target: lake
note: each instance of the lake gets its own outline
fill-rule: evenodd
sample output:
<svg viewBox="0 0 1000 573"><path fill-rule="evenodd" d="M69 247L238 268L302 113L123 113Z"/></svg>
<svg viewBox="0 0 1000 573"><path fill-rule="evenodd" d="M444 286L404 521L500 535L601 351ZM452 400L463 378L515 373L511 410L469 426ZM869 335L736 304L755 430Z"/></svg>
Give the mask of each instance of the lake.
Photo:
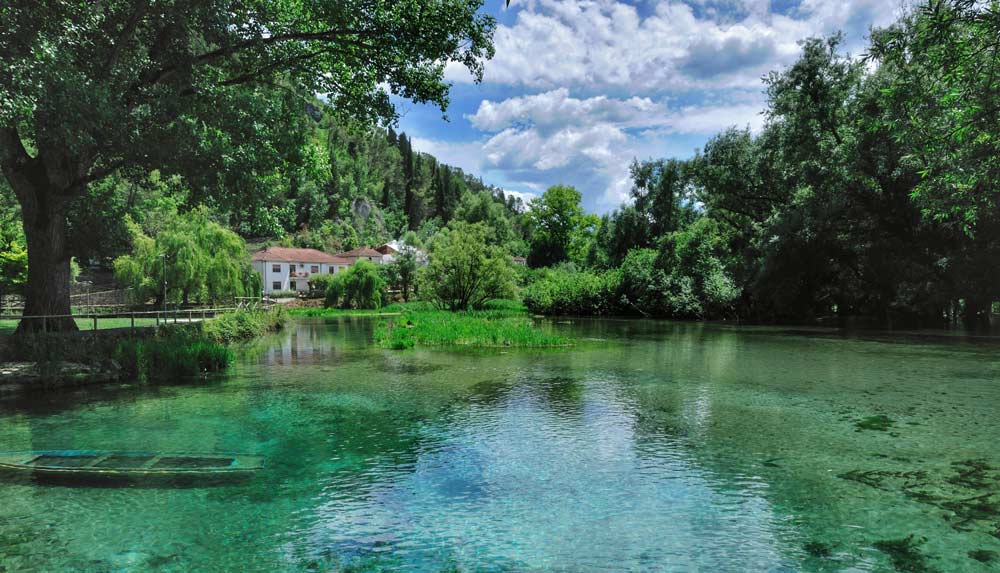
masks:
<svg viewBox="0 0 1000 573"><path fill-rule="evenodd" d="M242 349L228 375L203 381L153 386L127 385L0 401L0 450L79 449L248 452L266 456L268 466L249 483L210 487L65 487L0 480L0 571L773 571L1000 571L1000 498L1000 354L995 339L956 336L844 335L831 330L625 320L558 320L543 326L585 339L571 350L381 350L370 343L374 319L299 320L286 330Z"/></svg>

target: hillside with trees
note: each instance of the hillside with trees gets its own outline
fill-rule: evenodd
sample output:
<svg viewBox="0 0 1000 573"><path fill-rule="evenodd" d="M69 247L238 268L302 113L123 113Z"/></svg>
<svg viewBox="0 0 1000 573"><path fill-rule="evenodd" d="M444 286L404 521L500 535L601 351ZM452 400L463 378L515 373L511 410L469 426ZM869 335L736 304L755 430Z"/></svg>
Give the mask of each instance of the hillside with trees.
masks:
<svg viewBox="0 0 1000 573"><path fill-rule="evenodd" d="M51 251L58 242L60 261L110 265L117 257L121 276L138 286L156 283L154 264L137 262L136 247L157 239L158 226L194 215L234 234L220 245L274 243L336 252L398 239L430 250L453 251L448 233L474 225L462 242L526 258L531 269L518 273L519 292L533 311L550 314L620 314L692 319L738 319L769 322L863 319L881 325L941 326L961 320L971 328L988 323L994 301L1000 300L1000 221L997 208L1000 77L995 38L1000 32L994 13L974 2L950 0L914 8L893 25L872 32L870 46L860 57L843 52L841 36L805 39L797 62L764 78L767 100L764 127L758 131L733 127L713 137L691 158L638 159L631 165L631 198L604 217L584 212L580 191L556 184L529 204L413 147L410 137L393 129L394 111L370 78L355 78L369 91L354 92L322 74L333 62L322 61L294 86L285 75L266 73L222 89L218 75L238 73L240 63L226 59L227 51L248 48L266 69L311 53L272 52L269 39L210 37L212 69L173 71L194 55L175 45L156 69L129 60L113 46L98 46L110 67L136 65L144 82L133 95L99 108L120 110L142 105L172 119L164 124L143 120L130 134L107 133L116 143L105 150L93 138L78 142L40 113L50 102L27 87L20 71L3 88L36 106L4 115L7 158L0 224L4 292L28 292L29 312L54 312L52 287L25 288L37 266L45 266L47 283L69 278L52 270ZM357 23L392 28L413 39L410 51L373 55L397 91L444 106L446 85L426 57L431 53L456 59L478 72L491 51L487 37L491 24L463 2L445 3L433 17L454 25L443 37L418 37L437 22L408 22L402 13L381 14L385 21ZM55 214L66 224L51 241L32 240L32 223L43 220L36 198L50 192L24 178L30 165L47 173L48 181L68 185ZM70 160L88 160L82 180L60 173L47 142ZM250 292L243 284L194 284L173 294ZM79 60L50 62L66 73L98 74ZM28 9L38 37L60 34ZM317 50L329 40L322 32L288 31L287 35L315 38ZM80 132L96 133L115 123L111 114ZM123 19L112 23L119 34L138 33ZM324 101L312 97L320 83L335 95ZM218 275L239 283L247 273L232 269ZM406 272L406 297L421 280ZM335 62L350 64L355 56L333 53ZM46 76L53 94L65 80ZM401 48L365 43L365 50ZM13 51L8 63L27 66Z"/></svg>

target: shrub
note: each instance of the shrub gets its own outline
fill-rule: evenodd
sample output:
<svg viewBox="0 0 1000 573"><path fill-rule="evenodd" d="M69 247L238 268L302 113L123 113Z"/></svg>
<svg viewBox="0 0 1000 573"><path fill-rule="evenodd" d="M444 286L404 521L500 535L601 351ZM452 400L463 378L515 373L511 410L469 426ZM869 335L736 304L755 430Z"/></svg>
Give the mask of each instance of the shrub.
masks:
<svg viewBox="0 0 1000 573"><path fill-rule="evenodd" d="M310 297L319 297L324 296L330 284L335 281L338 275L334 274L320 274L316 275L312 275L308 281Z"/></svg>
<svg viewBox="0 0 1000 573"><path fill-rule="evenodd" d="M387 281L376 264L365 260L360 260L347 270L336 274L328 286L325 295L324 306L331 307L369 309L377 309L381 307L384 298Z"/></svg>
<svg viewBox="0 0 1000 573"><path fill-rule="evenodd" d="M275 330L282 328L287 317L280 308L273 311L241 311L222 314L210 320L199 323L202 334L209 340L219 343L226 344L258 337Z"/></svg>
<svg viewBox="0 0 1000 573"><path fill-rule="evenodd" d="M293 298L297 297L300 293L296 290L280 290L271 292L268 296L275 299L280 298Z"/></svg>
<svg viewBox="0 0 1000 573"><path fill-rule="evenodd" d="M530 312L545 314L568 315L603 315L619 312L616 296L620 281L620 273L616 271L602 273L574 272L559 270L552 270L526 288L523 293L523 302Z"/></svg>
<svg viewBox="0 0 1000 573"><path fill-rule="evenodd" d="M634 249L629 251L618 269L602 273L578 272L570 268L548 269L538 274L523 292L524 303L532 312L551 314L603 315L617 313L676 318L720 318L729 314L740 290L725 271L723 242L716 223L707 219L702 219L683 230L665 235L658 249Z"/></svg>

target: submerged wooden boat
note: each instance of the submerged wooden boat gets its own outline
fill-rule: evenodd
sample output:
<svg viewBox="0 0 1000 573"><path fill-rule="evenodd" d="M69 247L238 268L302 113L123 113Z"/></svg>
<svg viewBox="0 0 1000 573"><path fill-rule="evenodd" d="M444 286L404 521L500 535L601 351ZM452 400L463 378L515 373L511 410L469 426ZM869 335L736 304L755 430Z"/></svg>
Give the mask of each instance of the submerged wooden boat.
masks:
<svg viewBox="0 0 1000 573"><path fill-rule="evenodd" d="M155 480L178 481L203 481L239 479L251 477L263 467L263 457L254 455L217 453L164 453L75 450L50 450L0 453L0 470L43 479L91 481L136 481Z"/></svg>

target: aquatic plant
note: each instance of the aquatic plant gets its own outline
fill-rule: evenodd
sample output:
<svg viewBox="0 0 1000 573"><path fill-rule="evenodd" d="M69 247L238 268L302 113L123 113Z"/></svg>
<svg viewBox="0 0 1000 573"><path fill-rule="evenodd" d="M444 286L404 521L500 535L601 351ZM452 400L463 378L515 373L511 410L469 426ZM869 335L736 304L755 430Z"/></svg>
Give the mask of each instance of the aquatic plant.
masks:
<svg viewBox="0 0 1000 573"><path fill-rule="evenodd" d="M876 541L873 546L887 555L895 568L899 571L910 573L929 573L935 571L928 563L928 557L920 551L920 547L926 542L926 538L916 538L912 534L904 538Z"/></svg>
<svg viewBox="0 0 1000 573"><path fill-rule="evenodd" d="M968 557L983 563L990 563L1000 559L1000 554L994 551L981 549L977 549L968 551Z"/></svg>
<svg viewBox="0 0 1000 573"><path fill-rule="evenodd" d="M952 466L957 469L957 474L949 478L947 482L972 489L980 489L987 488L997 480L991 479L987 473L995 469L983 460L965 460L965 461L952 462Z"/></svg>
<svg viewBox="0 0 1000 573"><path fill-rule="evenodd" d="M567 346L572 343L568 338L543 331L536 326L530 318L511 314L509 310L486 310L465 312L435 311L406 312L398 318L382 321L376 326L375 339L383 348L406 349L415 346L444 346L449 345L487 347L544 347Z"/></svg>
<svg viewBox="0 0 1000 573"><path fill-rule="evenodd" d="M433 305L427 302L419 301L420 302L396 303L385 306L378 309L367 309L363 308L355 309L308 307L293 308L286 311L289 316L300 317L327 317L350 316L364 316L395 315L407 310L434 310Z"/></svg>
<svg viewBox="0 0 1000 573"><path fill-rule="evenodd" d="M855 481L877 489L885 489L885 481L891 479L904 480L903 489L917 485L921 485L923 481L927 479L927 472L923 470L903 471L873 470L853 470L837 475L837 477L850 481Z"/></svg>
<svg viewBox="0 0 1000 573"><path fill-rule="evenodd" d="M830 546L821 542L813 540L805 543L803 547L810 556L818 558L828 558L832 553Z"/></svg>
<svg viewBox="0 0 1000 573"><path fill-rule="evenodd" d="M895 421L885 415L877 415L864 418L856 422L855 425L858 431L865 430L886 431L892 427L895 423Z"/></svg>
<svg viewBox="0 0 1000 573"><path fill-rule="evenodd" d="M227 369L233 358L232 350L221 344L204 338L198 338L189 333L174 332L164 336L159 336L148 339L129 339L121 341L114 352L114 357L120 366L122 377L135 379L143 381L152 379L193 377L205 373L218 372Z"/></svg>

